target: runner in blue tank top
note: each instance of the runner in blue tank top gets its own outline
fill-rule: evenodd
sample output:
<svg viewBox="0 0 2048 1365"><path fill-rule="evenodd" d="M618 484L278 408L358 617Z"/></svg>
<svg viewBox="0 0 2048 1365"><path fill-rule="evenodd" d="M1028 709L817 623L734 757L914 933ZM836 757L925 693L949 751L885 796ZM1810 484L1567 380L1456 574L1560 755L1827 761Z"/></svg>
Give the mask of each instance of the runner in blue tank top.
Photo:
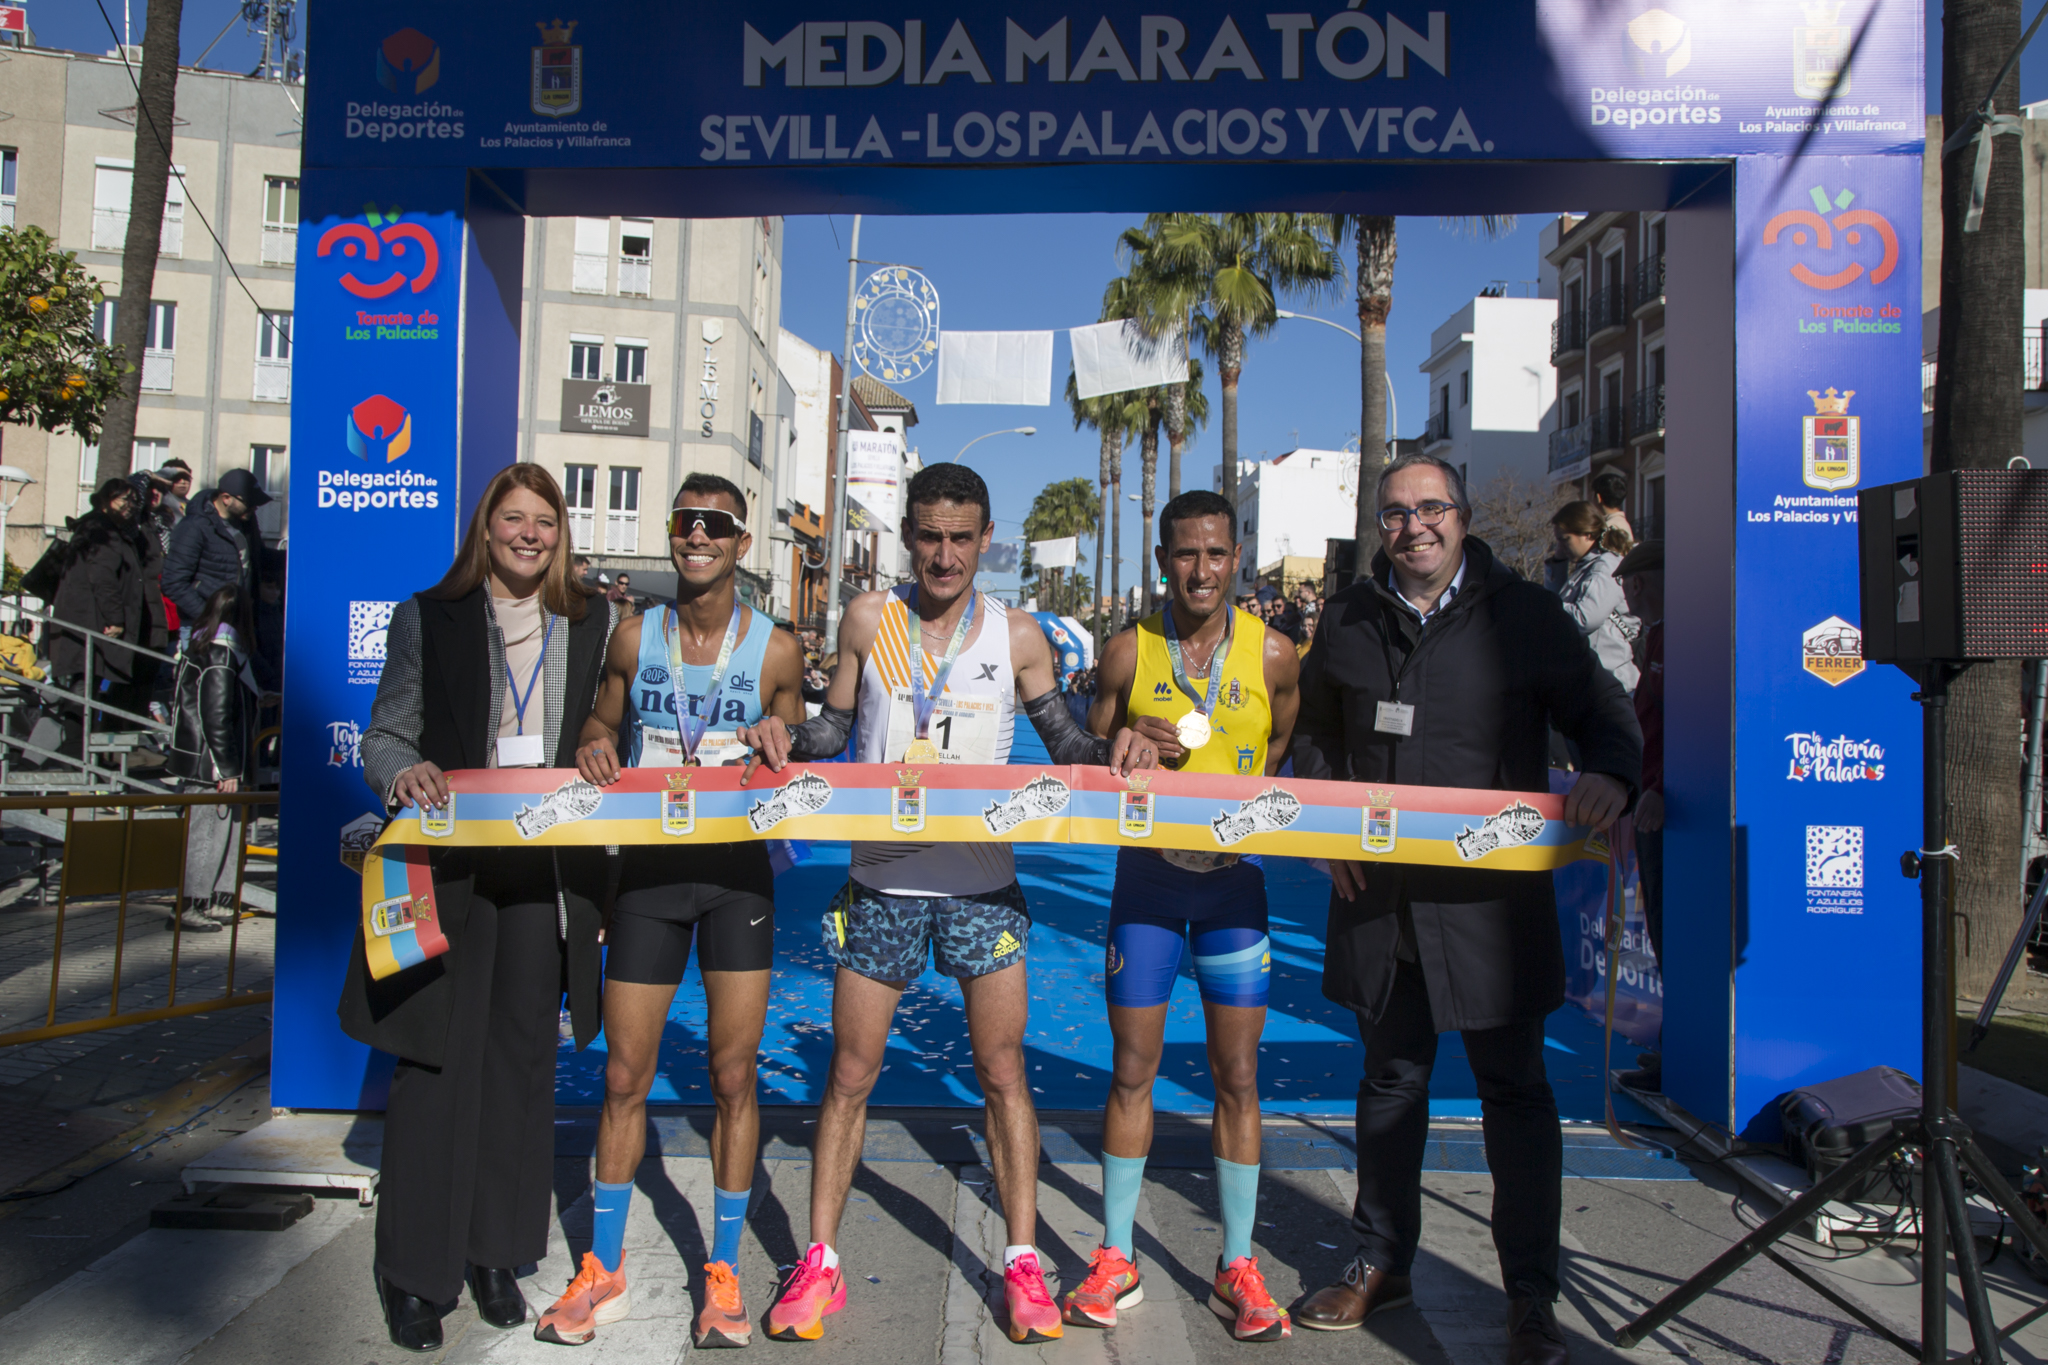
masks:
<svg viewBox="0 0 2048 1365"><path fill-rule="evenodd" d="M758 1151L755 1063L765 1021L774 939L773 879L765 843L625 847L606 943L604 1024L609 1056L597 1154L593 1248L566 1294L540 1319L537 1337L577 1345L628 1312L622 1237L634 1178L644 1154L646 1100L655 1076L664 1026L695 937L707 1000L710 1086L718 1109L711 1138L716 1222L695 1346L746 1346L752 1334L736 1276L741 1234ZM678 577L677 599L622 623L612 637L595 707L579 738L578 771L593 784L609 785L625 767L670 768L741 760L748 751L733 734L770 716L800 723L803 652L794 636L736 599L736 566L751 546L743 491L721 477L700 473L683 480L667 530Z"/></svg>

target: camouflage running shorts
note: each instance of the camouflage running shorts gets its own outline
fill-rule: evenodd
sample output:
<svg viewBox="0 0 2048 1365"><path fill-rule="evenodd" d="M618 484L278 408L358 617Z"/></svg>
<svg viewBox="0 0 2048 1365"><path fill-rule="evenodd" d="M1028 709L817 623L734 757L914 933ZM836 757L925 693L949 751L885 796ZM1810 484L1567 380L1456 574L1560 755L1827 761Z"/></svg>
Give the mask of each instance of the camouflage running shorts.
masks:
<svg viewBox="0 0 2048 1365"><path fill-rule="evenodd" d="M1025 960L1025 945L1031 923L1026 899L1018 883L971 896L951 897L888 896L850 878L823 916L826 944L841 967L878 981L907 982L923 974L928 952L939 973L959 979L986 975Z"/></svg>

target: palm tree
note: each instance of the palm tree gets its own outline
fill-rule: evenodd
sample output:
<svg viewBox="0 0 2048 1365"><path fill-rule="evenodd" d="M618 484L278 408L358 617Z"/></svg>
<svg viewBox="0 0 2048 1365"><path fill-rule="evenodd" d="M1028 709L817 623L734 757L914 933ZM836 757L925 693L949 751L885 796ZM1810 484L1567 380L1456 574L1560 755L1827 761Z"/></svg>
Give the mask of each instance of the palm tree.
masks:
<svg viewBox="0 0 2048 1365"><path fill-rule="evenodd" d="M1179 495L1180 455L1189 417L1206 422L1207 404L1201 389L1202 374L1199 362L1191 357L1187 381L1127 392L1126 414L1139 435L1141 462L1141 502L1143 537L1138 556L1138 572L1145 585L1146 612L1152 610L1154 574L1150 568L1156 496L1159 437L1162 424L1167 425L1172 452L1170 497ZM1105 289L1101 313L1102 320L1139 319L1146 312L1153 283L1141 270L1113 279ZM1120 472L1113 473L1111 483L1120 487ZM1121 546L1120 534L1112 533L1113 543ZM1177 409L1179 434L1173 430ZM1112 511L1113 525L1118 515Z"/></svg>
<svg viewBox="0 0 2048 1365"><path fill-rule="evenodd" d="M1074 478L1046 485L1035 498L1024 524L1028 555L1028 542L1094 533L1099 525L1101 505L1096 491L1085 478ZM1070 604L1062 602L1063 570L1050 569L1051 583L1045 583L1046 571L1040 570L1041 585L1039 595L1057 613ZM1022 570L1028 575L1032 569L1027 559Z"/></svg>
<svg viewBox="0 0 2048 1365"><path fill-rule="evenodd" d="M1391 216L1334 214L1329 217L1332 238L1340 241L1348 229L1354 237L1358 263L1354 276L1361 345L1361 392L1359 492L1354 533L1361 550L1358 573L1366 573L1371 557L1361 552L1377 538L1376 510L1363 490L1373 477L1374 459L1384 463L1388 439L1385 346L1397 254L1397 220ZM1514 232L1517 220L1514 214L1441 220L1447 226L1493 238Z"/></svg>
<svg viewBox="0 0 2048 1365"><path fill-rule="evenodd" d="M1162 336L1185 323L1218 364L1222 391L1222 495L1234 502L1237 476L1237 401L1247 339L1265 334L1276 321L1280 295L1291 294L1312 302L1342 274L1343 264L1330 239L1328 215L1287 213L1149 214L1143 227L1151 245L1142 252L1159 283L1148 294L1147 332Z"/></svg>
<svg viewBox="0 0 2048 1365"><path fill-rule="evenodd" d="M1076 375L1071 370L1065 390L1077 430L1092 426L1101 438L1099 480L1104 498L1110 509L1111 528L1109 540L1120 550L1121 456L1131 437L1143 424L1144 404L1133 391L1106 394L1090 399L1079 398ZM1095 583L1101 585L1105 548L1104 537L1097 535ZM1096 611L1095 631L1098 656L1107 638L1102 611ZM1119 555L1111 553L1112 593L1120 589Z"/></svg>

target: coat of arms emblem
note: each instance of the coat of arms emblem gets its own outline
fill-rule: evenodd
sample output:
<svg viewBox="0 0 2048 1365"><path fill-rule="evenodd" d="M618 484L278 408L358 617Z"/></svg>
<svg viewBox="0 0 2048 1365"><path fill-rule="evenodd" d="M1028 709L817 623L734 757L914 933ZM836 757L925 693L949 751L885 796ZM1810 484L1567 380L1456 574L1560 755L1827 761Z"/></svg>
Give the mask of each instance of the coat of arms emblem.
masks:
<svg viewBox="0 0 2048 1365"><path fill-rule="evenodd" d="M919 833L925 829L926 803L926 789L921 784L921 771L916 769L898 769L899 784L892 789L890 812L892 832L901 833Z"/></svg>
<svg viewBox="0 0 2048 1365"><path fill-rule="evenodd" d="M1835 491L1856 486L1860 480L1860 417L1848 415L1847 408L1856 391L1840 392L1831 387L1824 392L1808 390L1816 412L1802 418L1802 480L1806 486L1824 491Z"/></svg>
<svg viewBox="0 0 2048 1365"><path fill-rule="evenodd" d="M687 772L675 772L667 776L667 790L661 793L660 828L665 835L680 837L691 835L695 830L695 792L690 789L691 774Z"/></svg>
<svg viewBox="0 0 2048 1365"><path fill-rule="evenodd" d="M1132 773L1126 779L1130 789L1119 794L1118 820L1120 832L1128 838L1149 838L1153 831L1154 819L1154 794L1145 789L1150 779L1146 774Z"/></svg>
<svg viewBox="0 0 2048 1365"><path fill-rule="evenodd" d="M1799 98L1822 100L1849 93L1850 75L1847 63L1853 36L1851 27L1838 22L1841 0L1807 0L1803 7L1807 23L1793 27L1793 89Z"/></svg>
<svg viewBox="0 0 2048 1365"><path fill-rule="evenodd" d="M559 119L581 111L582 48L570 41L578 21L563 22L558 19L537 25L542 44L531 49L530 108L538 115Z"/></svg>
<svg viewBox="0 0 2048 1365"><path fill-rule="evenodd" d="M1367 792L1367 803L1362 809L1361 845L1366 852L1378 855L1383 855L1393 852L1397 845L1398 810L1392 803L1393 795L1391 791L1372 790Z"/></svg>

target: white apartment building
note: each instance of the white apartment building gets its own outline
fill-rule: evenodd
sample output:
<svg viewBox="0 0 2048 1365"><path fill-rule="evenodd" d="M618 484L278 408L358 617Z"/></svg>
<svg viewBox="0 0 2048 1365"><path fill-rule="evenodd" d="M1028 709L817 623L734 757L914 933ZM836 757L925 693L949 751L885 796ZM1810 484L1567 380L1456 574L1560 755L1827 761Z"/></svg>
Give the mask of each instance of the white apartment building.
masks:
<svg viewBox="0 0 2048 1365"><path fill-rule="evenodd" d="M293 102L304 95L271 82L187 69L179 75L170 195L153 286L133 466L155 468L173 456L186 459L203 485L231 467L252 468L274 495L288 491L291 330L298 219L299 121ZM40 225L102 283L108 298L97 320L109 338L122 298L121 255L128 223L136 99L128 68L119 58L23 46L8 49L0 78L0 225ZM98 451L72 435L7 427L4 458L36 479L9 514L6 554L18 566L31 565L66 519L83 511L95 481ZM286 530L282 498L258 514L266 536L276 542ZM224 258L202 216L226 246Z"/></svg>
<svg viewBox="0 0 2048 1365"><path fill-rule="evenodd" d="M1556 371L1550 361L1550 333L1558 311L1555 298L1513 298L1484 294L1470 300L1432 333L1430 355L1418 368L1429 377L1430 406L1421 449L1459 468L1471 489L1478 491L1503 472L1511 472L1523 485L1547 486L1548 422L1556 399Z"/></svg>
<svg viewBox="0 0 2048 1365"><path fill-rule="evenodd" d="M1301 448L1262 462L1240 461L1236 493L1240 537L1243 548L1237 593L1250 592L1263 577L1286 572L1288 559L1314 560L1314 577L1319 581L1328 538L1350 539L1355 533L1357 454L1348 451Z"/></svg>

